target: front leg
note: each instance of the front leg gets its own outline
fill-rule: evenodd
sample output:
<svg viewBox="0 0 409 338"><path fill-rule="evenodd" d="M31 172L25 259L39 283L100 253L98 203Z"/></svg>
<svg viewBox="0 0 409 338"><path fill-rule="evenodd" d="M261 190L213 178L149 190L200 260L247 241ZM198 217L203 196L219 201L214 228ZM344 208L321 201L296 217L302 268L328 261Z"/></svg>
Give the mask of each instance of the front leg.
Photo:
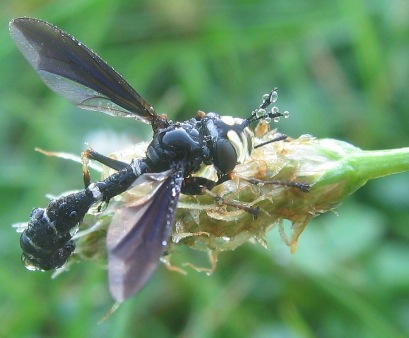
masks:
<svg viewBox="0 0 409 338"><path fill-rule="evenodd" d="M237 202L230 202L226 201L220 196L216 194L211 191L215 186L225 182L232 178L232 174L228 174L220 177L218 181L214 181L201 177L193 177L185 178L182 186L181 193L188 195L200 195L207 194L212 197L218 204L231 206L235 208L243 210L251 214L255 218L259 212L259 208L253 208L241 203Z"/></svg>
<svg viewBox="0 0 409 338"><path fill-rule="evenodd" d="M202 177L191 177L185 178L183 183L181 192L186 195L202 195L206 193L206 190L210 191L216 186L234 178L233 172L228 174L220 175L217 181L215 181Z"/></svg>
<svg viewBox="0 0 409 338"><path fill-rule="evenodd" d="M184 179L183 184L182 182L181 193L182 193L186 195L202 195L206 193L206 190L211 190L219 183L202 177L189 177Z"/></svg>

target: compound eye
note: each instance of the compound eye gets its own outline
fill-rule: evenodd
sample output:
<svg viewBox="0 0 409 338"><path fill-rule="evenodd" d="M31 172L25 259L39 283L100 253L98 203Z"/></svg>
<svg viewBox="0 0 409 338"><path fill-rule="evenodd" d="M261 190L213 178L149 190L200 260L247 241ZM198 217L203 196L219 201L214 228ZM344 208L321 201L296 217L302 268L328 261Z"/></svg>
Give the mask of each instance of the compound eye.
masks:
<svg viewBox="0 0 409 338"><path fill-rule="evenodd" d="M230 141L226 139L218 139L215 145L214 152L214 166L223 174L227 174L231 172L235 167L237 163L237 155L236 151Z"/></svg>

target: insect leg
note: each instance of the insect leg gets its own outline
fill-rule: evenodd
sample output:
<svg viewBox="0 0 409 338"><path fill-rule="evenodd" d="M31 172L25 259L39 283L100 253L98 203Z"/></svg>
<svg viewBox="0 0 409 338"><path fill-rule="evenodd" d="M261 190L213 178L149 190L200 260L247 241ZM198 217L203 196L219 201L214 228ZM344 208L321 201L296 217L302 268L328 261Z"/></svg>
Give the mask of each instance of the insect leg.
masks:
<svg viewBox="0 0 409 338"><path fill-rule="evenodd" d="M221 205L226 205L231 206L238 209L243 210L249 213L255 218L256 218L259 212L259 207L253 208L239 202L231 202L227 201L222 197L205 188L203 188L204 193L208 194L209 195L214 198L215 201Z"/></svg>
<svg viewBox="0 0 409 338"><path fill-rule="evenodd" d="M198 195L207 194L212 197L213 197L216 202L222 205L228 205L248 212L255 217L257 216L259 209L250 207L240 203L232 202L225 201L222 197L216 194L211 191L215 186L232 179L232 174L228 174L220 177L217 182L201 177L195 177L185 178L182 187L182 193L189 195Z"/></svg>
<svg viewBox="0 0 409 338"><path fill-rule="evenodd" d="M83 169L82 168L83 173L83 177L85 188L89 186L91 182L90 174L88 168L88 160L90 159L94 160L111 168L118 171L125 169L130 164L120 161L119 161L103 155L95 151L90 147L81 153Z"/></svg>
<svg viewBox="0 0 409 338"><path fill-rule="evenodd" d="M87 151L83 151L81 155L82 164L82 168L84 187L86 188L91 184L91 180L90 173L88 167L88 160Z"/></svg>
<svg viewBox="0 0 409 338"><path fill-rule="evenodd" d="M113 159L109 157L103 155L97 152L90 148L82 152L82 156L96 161L108 167L118 171L124 169L129 166L129 163L124 162Z"/></svg>
<svg viewBox="0 0 409 338"><path fill-rule="evenodd" d="M205 178L203 177L189 177L184 179L183 184L182 182L181 192L186 195L202 195L206 193L204 189L211 190L219 183Z"/></svg>
<svg viewBox="0 0 409 338"><path fill-rule="evenodd" d="M247 178L239 176L237 176L241 179L246 181L251 184L259 186L267 184L284 186L297 188L298 189L303 192L309 192L311 188L311 185L305 183L274 180L267 181L254 178Z"/></svg>
<svg viewBox="0 0 409 338"><path fill-rule="evenodd" d="M288 136L284 134L279 134L272 139L259 144L254 147L255 149L266 145L272 143L284 140L288 138Z"/></svg>

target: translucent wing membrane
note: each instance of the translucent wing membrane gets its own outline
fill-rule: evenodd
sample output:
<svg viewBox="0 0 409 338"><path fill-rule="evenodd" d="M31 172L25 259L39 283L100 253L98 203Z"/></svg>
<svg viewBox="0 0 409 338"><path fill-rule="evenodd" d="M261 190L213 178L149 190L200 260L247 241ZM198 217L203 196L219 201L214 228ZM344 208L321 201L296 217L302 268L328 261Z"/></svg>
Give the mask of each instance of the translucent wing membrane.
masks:
<svg viewBox="0 0 409 338"><path fill-rule="evenodd" d="M116 301L121 302L131 296L143 287L157 267L160 258L166 249L171 232L183 178L183 170L177 170L157 184L154 190L146 197L118 211L114 216L108 229L107 240L109 271L109 282L111 294Z"/></svg>
<svg viewBox="0 0 409 338"><path fill-rule="evenodd" d="M17 18L10 22L10 32L21 52L38 73L42 79L51 89L79 107L84 109L100 111L110 115L135 118L147 123L151 123L155 115L154 111L150 104L143 99L124 79L93 52L73 37L47 22L30 18Z"/></svg>

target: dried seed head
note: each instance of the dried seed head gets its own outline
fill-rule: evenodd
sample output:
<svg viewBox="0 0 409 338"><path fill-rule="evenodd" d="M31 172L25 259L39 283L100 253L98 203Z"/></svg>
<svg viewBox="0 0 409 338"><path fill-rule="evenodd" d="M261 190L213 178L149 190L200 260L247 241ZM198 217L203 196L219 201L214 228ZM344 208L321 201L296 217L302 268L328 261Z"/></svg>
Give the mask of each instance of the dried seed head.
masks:
<svg viewBox="0 0 409 338"><path fill-rule="evenodd" d="M200 250L207 250L213 255L212 264L214 269L217 253L226 250L232 250L249 240L255 240L265 246L265 233L275 226L279 227L280 234L286 244L290 246L292 252L296 251L298 238L311 218L333 209L346 197L363 185L370 179L407 170L409 170L409 148L380 151L364 151L345 142L332 139L317 139L307 134L299 138L267 144L254 150L251 157L247 162L236 166L233 179L218 186L212 190L224 203L209 195L191 196L181 195L171 241L167 249L171 253L175 246L184 245ZM112 214L124 203L129 203L147 194L150 189L149 183L145 182L112 200L107 209L98 214L95 208L91 209L80 228L87 231L76 234L77 247L75 259L93 259L105 256L105 236ZM132 158L144 156L146 144L113 154L113 157L129 163ZM303 192L299 188L268 183L273 180L284 182L294 182L308 184L310 188L309 192ZM282 225L285 220L290 221L292 225L290 233L286 235ZM275 137L275 131L270 131L260 141L264 142ZM105 169L104 176L112 174L111 169ZM257 218L248 210L257 210Z"/></svg>

